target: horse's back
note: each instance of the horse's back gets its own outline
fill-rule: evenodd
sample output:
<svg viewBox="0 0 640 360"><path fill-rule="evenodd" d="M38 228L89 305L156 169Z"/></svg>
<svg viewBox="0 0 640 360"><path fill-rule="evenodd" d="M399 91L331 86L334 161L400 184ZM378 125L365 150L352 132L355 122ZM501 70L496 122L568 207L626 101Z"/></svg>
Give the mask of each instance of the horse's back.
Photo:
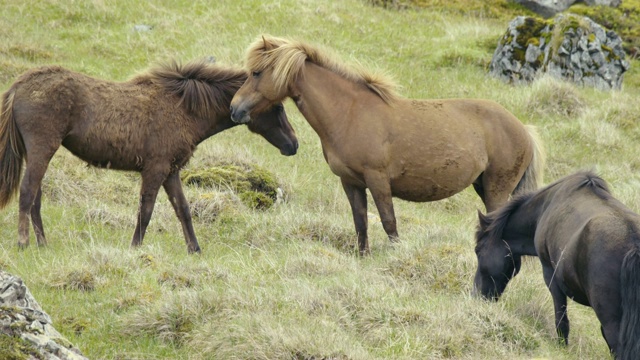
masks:
<svg viewBox="0 0 640 360"><path fill-rule="evenodd" d="M557 189L538 225L536 232L536 248L543 266L553 267L557 281L562 282L565 293L579 303L590 306L602 301L603 296L614 303L619 303L619 288L620 268L625 254L637 240L638 232L640 228L640 217L618 201L612 197L602 197L587 185L578 189L567 187Z"/></svg>
<svg viewBox="0 0 640 360"><path fill-rule="evenodd" d="M167 98L167 94L151 83L138 81L116 82L96 78L57 66L32 69L22 75L9 90L15 92L14 109L17 124L26 139L33 138L32 142L56 148L62 145L89 164L127 170L139 170L143 161L149 154L148 144L156 140L164 142L164 146L153 146L155 152L174 151L176 146L187 146L184 152L190 153L192 144L184 145L179 133L187 131L178 124L185 119L177 103ZM173 140L181 143L176 145Z"/></svg>

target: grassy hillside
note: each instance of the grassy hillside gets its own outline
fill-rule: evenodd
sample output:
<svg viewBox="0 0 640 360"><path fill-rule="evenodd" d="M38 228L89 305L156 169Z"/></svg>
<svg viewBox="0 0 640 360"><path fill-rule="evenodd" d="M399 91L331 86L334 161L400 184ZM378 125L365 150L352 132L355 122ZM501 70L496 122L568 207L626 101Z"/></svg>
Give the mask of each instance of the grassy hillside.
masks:
<svg viewBox="0 0 640 360"><path fill-rule="evenodd" d="M92 359L389 359L447 358L468 359L550 358L554 359L607 358L608 352L592 310L572 303L568 312L573 325L568 349L554 342L553 308L536 258L527 260L499 303L489 303L470 296L475 265L473 234L481 201L471 189L439 202L418 204L395 200L401 243L392 247L374 215L378 213L370 200L370 242L373 255L362 259L355 255L356 238L346 197L324 161L317 136L289 100L285 107L301 141L298 156L286 157L262 139L240 126L211 138L200 146L187 168L198 169L224 162L251 163L272 170L285 191L286 201L268 210L250 210L227 188L186 188L187 198L198 211L193 221L204 253L188 257L180 226L165 194L160 195L142 248L130 249L140 183L138 174L89 168L62 148L55 156L44 179L43 219L50 246L17 250L17 200L0 213L0 268L21 276L62 333ZM547 183L582 168L594 168L609 182L615 195L634 210L640 212L640 101L635 60L622 92L599 92L544 77L530 86L514 87L488 77L485 69L514 9L497 6L488 11L440 11L436 8L389 10L362 0L198 1L122 1L0 0L0 90L5 91L19 74L36 65L57 64L98 77L121 82L156 62L169 59L189 60L213 55L222 64L241 65L246 46L262 33L303 39L330 48L344 60L387 72L401 85L401 93L412 98L476 97L497 100L525 123L538 125L548 153ZM136 31L136 25L151 25L151 31Z"/></svg>

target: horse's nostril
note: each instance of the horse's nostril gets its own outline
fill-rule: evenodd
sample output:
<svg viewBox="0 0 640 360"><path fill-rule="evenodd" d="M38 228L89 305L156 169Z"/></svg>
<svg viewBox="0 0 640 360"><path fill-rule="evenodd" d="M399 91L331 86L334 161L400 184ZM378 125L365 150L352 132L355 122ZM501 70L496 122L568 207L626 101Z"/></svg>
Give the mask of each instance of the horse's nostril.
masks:
<svg viewBox="0 0 640 360"><path fill-rule="evenodd" d="M234 107L232 106L230 106L230 113L233 114L234 112Z"/></svg>

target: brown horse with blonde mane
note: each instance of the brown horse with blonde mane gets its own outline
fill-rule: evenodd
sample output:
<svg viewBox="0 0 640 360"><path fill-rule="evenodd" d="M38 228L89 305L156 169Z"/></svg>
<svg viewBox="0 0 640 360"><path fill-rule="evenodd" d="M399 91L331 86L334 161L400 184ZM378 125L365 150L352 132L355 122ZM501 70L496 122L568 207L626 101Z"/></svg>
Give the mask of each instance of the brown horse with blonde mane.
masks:
<svg viewBox="0 0 640 360"><path fill-rule="evenodd" d="M52 157L61 145L90 165L106 168L141 172L142 181L136 229L133 235L132 246L140 246L151 217L159 187L163 186L180 221L189 252L199 252L200 248L194 232L188 203L183 193L179 173L189 160L198 144L211 136L236 125L230 118L229 103L247 77L246 71L197 61L182 66L174 62L156 67L125 82L111 82L94 78L56 66L42 67L25 72L3 95L0 119L0 208L5 207L18 190L24 159L26 163L25 175L20 186L18 246L25 247L29 244L29 217L32 222L38 245L47 244L41 217L41 182ZM250 130L261 135L280 150L284 156L296 154L298 143L293 129L288 122L282 104L276 102L255 115L255 121L247 123Z"/></svg>
<svg viewBox="0 0 640 360"><path fill-rule="evenodd" d="M250 113L264 109L288 97L292 98L299 110L319 136L325 158L334 174L339 176L352 209L361 254L368 253L366 188L370 191L379 212L384 229L392 241L398 237L392 197L419 202L438 200L452 196L472 184L489 212L509 200L510 193L535 189L541 181L544 163L542 147L533 127L525 127L515 116L494 101L469 99L419 100L403 98L396 94L393 83L383 77L361 70L353 70L314 47L305 43L267 36L263 36L248 48L246 66L251 74L232 100L232 120L242 123L250 121Z"/></svg>

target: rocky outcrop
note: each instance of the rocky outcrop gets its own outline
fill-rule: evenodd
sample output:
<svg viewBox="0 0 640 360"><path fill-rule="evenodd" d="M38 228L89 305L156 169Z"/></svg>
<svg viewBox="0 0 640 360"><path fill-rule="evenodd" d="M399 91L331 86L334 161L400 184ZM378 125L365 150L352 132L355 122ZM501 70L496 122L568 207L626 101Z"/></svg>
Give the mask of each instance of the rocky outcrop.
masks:
<svg viewBox="0 0 640 360"><path fill-rule="evenodd" d="M557 14L566 10L575 3L584 3L589 6L609 6L616 7L621 4L621 0L583 0L585 1L577 0L511 0L514 2L520 4L542 16L549 18Z"/></svg>
<svg viewBox="0 0 640 360"><path fill-rule="evenodd" d="M492 75L512 83L529 83L542 73L547 73L559 78L571 81L579 85L590 86L603 90L620 89L623 81L623 74L629 69L629 62L625 60L625 53L622 47L622 40L615 32L606 30L588 18L571 15L559 15L552 20L544 20L528 17L518 17L511 21L505 34L500 40L489 67L489 71Z"/></svg>
<svg viewBox="0 0 640 360"><path fill-rule="evenodd" d="M58 359L67 360L78 360L87 359L67 340L53 327L50 316L44 312L20 278L0 270L0 358L23 359L40 359L53 360Z"/></svg>

